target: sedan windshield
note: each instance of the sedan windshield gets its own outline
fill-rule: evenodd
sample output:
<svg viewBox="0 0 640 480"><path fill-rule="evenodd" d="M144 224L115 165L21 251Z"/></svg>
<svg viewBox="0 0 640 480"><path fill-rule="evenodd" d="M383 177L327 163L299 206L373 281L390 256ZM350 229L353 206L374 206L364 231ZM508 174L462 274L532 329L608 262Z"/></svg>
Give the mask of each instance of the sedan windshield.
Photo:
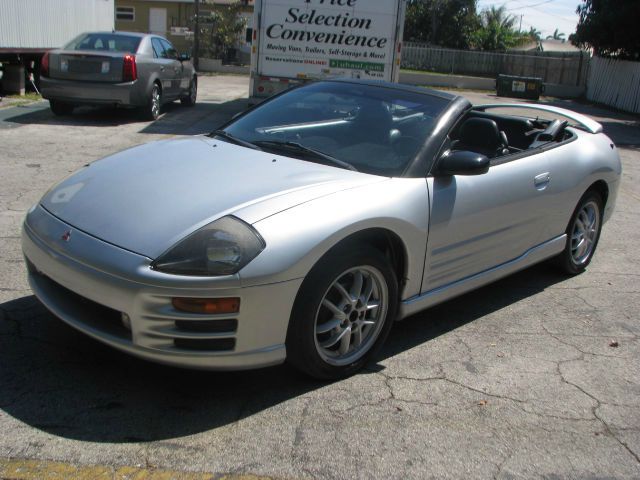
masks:
<svg viewBox="0 0 640 480"><path fill-rule="evenodd" d="M385 87L343 82L321 82L292 90L267 102L237 119L223 130L235 138L258 146L264 150L313 161L378 175L399 176L416 155L433 128L435 119L447 108L449 100L432 95Z"/></svg>
<svg viewBox="0 0 640 480"><path fill-rule="evenodd" d="M92 50L113 52L136 53L141 40L141 38L136 36L131 36L107 33L85 33L75 38L64 47L65 50Z"/></svg>

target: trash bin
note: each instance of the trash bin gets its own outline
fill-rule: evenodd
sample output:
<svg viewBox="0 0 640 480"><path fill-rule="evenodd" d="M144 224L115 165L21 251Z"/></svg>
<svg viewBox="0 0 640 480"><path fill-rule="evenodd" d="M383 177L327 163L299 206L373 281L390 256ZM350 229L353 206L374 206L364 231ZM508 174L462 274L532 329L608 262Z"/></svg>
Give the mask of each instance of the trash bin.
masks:
<svg viewBox="0 0 640 480"><path fill-rule="evenodd" d="M528 77L504 75L499 75L496 81L496 90L498 96L538 100L541 94L544 90L543 79L536 77Z"/></svg>

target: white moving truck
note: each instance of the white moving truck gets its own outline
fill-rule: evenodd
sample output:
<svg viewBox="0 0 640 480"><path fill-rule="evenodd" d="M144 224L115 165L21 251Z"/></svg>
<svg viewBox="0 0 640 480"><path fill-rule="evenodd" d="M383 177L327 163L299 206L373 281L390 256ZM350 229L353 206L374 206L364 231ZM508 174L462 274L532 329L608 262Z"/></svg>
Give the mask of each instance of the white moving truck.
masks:
<svg viewBox="0 0 640 480"><path fill-rule="evenodd" d="M406 0L256 0L253 20L250 93L252 97L265 98L296 84L311 80L326 78L356 78L381 80L395 82L399 78L401 46L406 5Z"/></svg>

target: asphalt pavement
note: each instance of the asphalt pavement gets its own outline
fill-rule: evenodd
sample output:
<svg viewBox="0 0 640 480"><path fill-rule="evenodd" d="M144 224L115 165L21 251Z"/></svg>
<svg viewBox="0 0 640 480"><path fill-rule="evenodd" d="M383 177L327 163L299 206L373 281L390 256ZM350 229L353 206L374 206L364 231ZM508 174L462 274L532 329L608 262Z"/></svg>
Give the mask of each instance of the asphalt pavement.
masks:
<svg viewBox="0 0 640 480"><path fill-rule="evenodd" d="M71 117L56 118L43 103L0 110L0 478L215 478L259 475L278 478L370 479L479 478L640 478L640 249L640 119L581 102L542 100L584 112L599 120L620 148L624 172L615 215L604 228L597 253L587 273L569 279L544 263L397 323L378 359L363 373L333 384L313 381L284 366L250 372L220 373L182 370L148 363L109 349L66 326L41 307L28 288L19 240L20 224L27 210L53 184L85 164L134 145L168 137L209 132L247 106L248 77L222 76L201 78L199 104L193 109L171 104L158 122L144 122L128 111L83 108ZM496 103L496 96L461 92L477 103Z"/></svg>

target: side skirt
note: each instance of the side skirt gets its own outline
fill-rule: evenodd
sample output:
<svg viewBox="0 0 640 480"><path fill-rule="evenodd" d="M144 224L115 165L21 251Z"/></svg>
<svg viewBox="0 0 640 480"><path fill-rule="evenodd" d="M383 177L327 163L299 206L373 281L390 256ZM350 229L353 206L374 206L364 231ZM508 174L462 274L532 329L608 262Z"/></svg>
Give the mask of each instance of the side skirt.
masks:
<svg viewBox="0 0 640 480"><path fill-rule="evenodd" d="M532 248L519 257L484 271L404 300L401 304L398 319L403 319L420 311L458 296L485 285L554 256L562 252L566 244L567 236L564 234Z"/></svg>

